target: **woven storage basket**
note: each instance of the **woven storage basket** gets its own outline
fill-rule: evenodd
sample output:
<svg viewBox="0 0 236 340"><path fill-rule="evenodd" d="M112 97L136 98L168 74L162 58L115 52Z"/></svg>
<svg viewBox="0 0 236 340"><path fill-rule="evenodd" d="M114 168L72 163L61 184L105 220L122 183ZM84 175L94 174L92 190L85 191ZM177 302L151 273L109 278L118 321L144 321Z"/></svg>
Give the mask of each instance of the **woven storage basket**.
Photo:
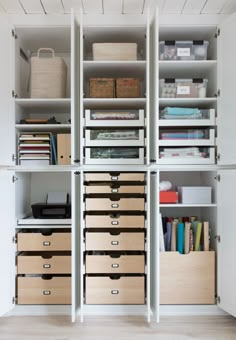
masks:
<svg viewBox="0 0 236 340"><path fill-rule="evenodd" d="M90 78L89 81L89 93L91 98L113 98L114 96L114 83L115 83L113 78Z"/></svg>
<svg viewBox="0 0 236 340"><path fill-rule="evenodd" d="M116 81L116 97L119 98L129 98L140 97L140 80L136 78L118 78Z"/></svg>
<svg viewBox="0 0 236 340"><path fill-rule="evenodd" d="M54 50L49 48L40 48L37 53L37 56L31 58L31 70L30 93L30 98L66 98L67 72L67 67L62 57L55 57ZM40 57L40 52L51 52L53 55L45 57Z"/></svg>

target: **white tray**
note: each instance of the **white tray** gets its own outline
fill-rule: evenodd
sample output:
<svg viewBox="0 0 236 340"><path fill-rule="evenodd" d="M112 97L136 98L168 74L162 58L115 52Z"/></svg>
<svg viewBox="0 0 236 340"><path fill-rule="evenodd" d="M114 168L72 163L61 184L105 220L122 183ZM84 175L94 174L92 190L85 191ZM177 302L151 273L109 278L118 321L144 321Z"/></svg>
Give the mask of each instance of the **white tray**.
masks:
<svg viewBox="0 0 236 340"><path fill-rule="evenodd" d="M159 140L159 146L214 146L215 144L215 134L214 129L210 129L209 132L209 138L207 139L195 139L177 140L179 139L173 140Z"/></svg>
<svg viewBox="0 0 236 340"><path fill-rule="evenodd" d="M85 135L85 145L88 146L124 146L144 146L144 130L138 130L138 139L134 140L130 139L131 140L126 139L122 139L116 140L112 139L100 140L91 139L91 130L86 130Z"/></svg>
<svg viewBox="0 0 236 340"><path fill-rule="evenodd" d="M187 165L192 164L215 164L215 148L211 147L213 148L209 148L209 157L205 158L201 158L187 157L189 158L183 157L171 157L159 158L157 162L157 164L183 164Z"/></svg>
<svg viewBox="0 0 236 340"><path fill-rule="evenodd" d="M85 164L98 164L102 165L107 164L112 164L116 165L123 164L144 164L144 148L139 148L139 157L137 158L111 158L113 159L105 158L99 158L99 159L91 157L91 152L92 148L85 148Z"/></svg>

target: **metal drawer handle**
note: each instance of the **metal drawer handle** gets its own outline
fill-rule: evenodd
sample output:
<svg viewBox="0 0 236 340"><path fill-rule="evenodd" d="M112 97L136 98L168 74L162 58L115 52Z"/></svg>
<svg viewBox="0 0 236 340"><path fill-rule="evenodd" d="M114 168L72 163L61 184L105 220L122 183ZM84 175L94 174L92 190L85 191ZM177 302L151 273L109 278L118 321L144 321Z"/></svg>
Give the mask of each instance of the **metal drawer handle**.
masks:
<svg viewBox="0 0 236 340"><path fill-rule="evenodd" d="M43 246L50 246L51 244L51 242L49 241L44 241L43 244Z"/></svg>
<svg viewBox="0 0 236 340"><path fill-rule="evenodd" d="M119 290L111 290L111 294L116 295L120 294L119 293Z"/></svg>
<svg viewBox="0 0 236 340"><path fill-rule="evenodd" d="M49 290L45 290L44 292L43 290L43 295L47 295L45 296L51 295L51 291Z"/></svg>
<svg viewBox="0 0 236 340"><path fill-rule="evenodd" d="M114 245L119 245L119 241L111 241L111 244Z"/></svg>
<svg viewBox="0 0 236 340"><path fill-rule="evenodd" d="M111 189L111 192L114 193L118 193L119 191L119 189L115 188Z"/></svg>
<svg viewBox="0 0 236 340"><path fill-rule="evenodd" d="M114 263L113 265L112 263L112 268L119 268L119 264Z"/></svg>
<svg viewBox="0 0 236 340"><path fill-rule="evenodd" d="M119 206L119 204L112 204L111 207L114 208L118 208Z"/></svg>
<svg viewBox="0 0 236 340"><path fill-rule="evenodd" d="M114 225L119 225L119 221L111 221L111 224Z"/></svg>
<svg viewBox="0 0 236 340"><path fill-rule="evenodd" d="M45 264L44 263L43 268L47 269L51 268L51 265L49 264Z"/></svg>
<svg viewBox="0 0 236 340"><path fill-rule="evenodd" d="M111 176L111 180L115 181L118 180L118 176Z"/></svg>

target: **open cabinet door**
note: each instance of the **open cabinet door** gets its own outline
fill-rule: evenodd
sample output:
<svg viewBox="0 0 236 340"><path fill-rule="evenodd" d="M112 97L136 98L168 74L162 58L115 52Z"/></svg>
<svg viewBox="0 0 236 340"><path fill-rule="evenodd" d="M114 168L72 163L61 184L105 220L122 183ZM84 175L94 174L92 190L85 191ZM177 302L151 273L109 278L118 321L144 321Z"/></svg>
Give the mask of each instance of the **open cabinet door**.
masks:
<svg viewBox="0 0 236 340"><path fill-rule="evenodd" d="M235 263L236 255L236 229L235 225L236 221L235 214L236 208L234 187L236 182L236 170L222 170L220 173L220 180L218 194L218 220L220 241L218 247L218 286L219 306L221 308L228 313L236 317L236 267Z"/></svg>
<svg viewBox="0 0 236 340"><path fill-rule="evenodd" d="M150 161L154 162L158 160L158 128L159 106L159 100L158 102L159 92L158 88L159 84L159 67L158 63L159 57L159 36L158 13L158 8L150 9L148 14L149 20L149 59L147 62L147 71L150 76L146 78L149 79L149 96L149 126L150 128L149 133L150 155Z"/></svg>
<svg viewBox="0 0 236 340"><path fill-rule="evenodd" d="M14 185L12 181L12 173L7 171L0 171L0 182L1 194L0 198L1 216L1 226L0 249L0 271L1 275L0 304L0 316L4 315L11 310L14 306L13 297L15 297L15 244L13 243L14 229Z"/></svg>
<svg viewBox="0 0 236 340"><path fill-rule="evenodd" d="M236 148L233 146L236 145L236 138L235 127L236 123L235 104L235 89L236 69L235 64L236 46L235 42L236 22L236 13L226 19L219 28L218 32L219 36L218 47L218 86L220 90L220 96L218 102L218 153L220 156L218 163L223 165L228 164L236 164Z"/></svg>
<svg viewBox="0 0 236 340"><path fill-rule="evenodd" d="M82 58L83 52L81 48L83 47L82 17L82 13L79 17L72 12L71 17L71 132L72 136L71 140L72 160L72 164L77 164L82 163L83 157L83 148L80 144L80 140L82 125L82 119L83 107L82 109L83 101L83 91L81 86L83 77L82 70L83 70L82 63Z"/></svg>
<svg viewBox="0 0 236 340"><path fill-rule="evenodd" d="M14 102L12 96L12 90L13 82L12 84L13 75L12 71L13 59L13 55L12 32L11 27L8 23L6 18L1 16L0 25L0 44L2 52L1 56L0 71L1 76L0 79L0 101L1 105L0 112L0 143L1 147L0 160L0 165L14 165L14 158L13 156L15 152L14 133L15 135L14 122Z"/></svg>

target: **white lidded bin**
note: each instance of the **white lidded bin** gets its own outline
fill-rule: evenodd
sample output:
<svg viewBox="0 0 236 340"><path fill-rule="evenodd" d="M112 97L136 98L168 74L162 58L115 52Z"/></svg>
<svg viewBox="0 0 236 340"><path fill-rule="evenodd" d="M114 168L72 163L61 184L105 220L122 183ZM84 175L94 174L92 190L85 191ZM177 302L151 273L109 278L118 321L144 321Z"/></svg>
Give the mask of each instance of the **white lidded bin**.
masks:
<svg viewBox="0 0 236 340"><path fill-rule="evenodd" d="M64 60L60 57L56 57L53 49L49 48L40 48L37 53L37 56L31 58L31 68L30 91L30 98L66 98L67 67ZM47 55L41 56L41 52L47 53ZM52 53L49 56L48 53Z"/></svg>
<svg viewBox="0 0 236 340"><path fill-rule="evenodd" d="M100 61L98 60L103 60L110 61L108 60L124 61L128 61L137 60L137 44L135 43L94 43L92 44L93 56L93 60Z"/></svg>
<svg viewBox="0 0 236 340"><path fill-rule="evenodd" d="M206 186L180 186L179 188L178 186L179 203L186 204L211 204L212 202L212 187Z"/></svg>

